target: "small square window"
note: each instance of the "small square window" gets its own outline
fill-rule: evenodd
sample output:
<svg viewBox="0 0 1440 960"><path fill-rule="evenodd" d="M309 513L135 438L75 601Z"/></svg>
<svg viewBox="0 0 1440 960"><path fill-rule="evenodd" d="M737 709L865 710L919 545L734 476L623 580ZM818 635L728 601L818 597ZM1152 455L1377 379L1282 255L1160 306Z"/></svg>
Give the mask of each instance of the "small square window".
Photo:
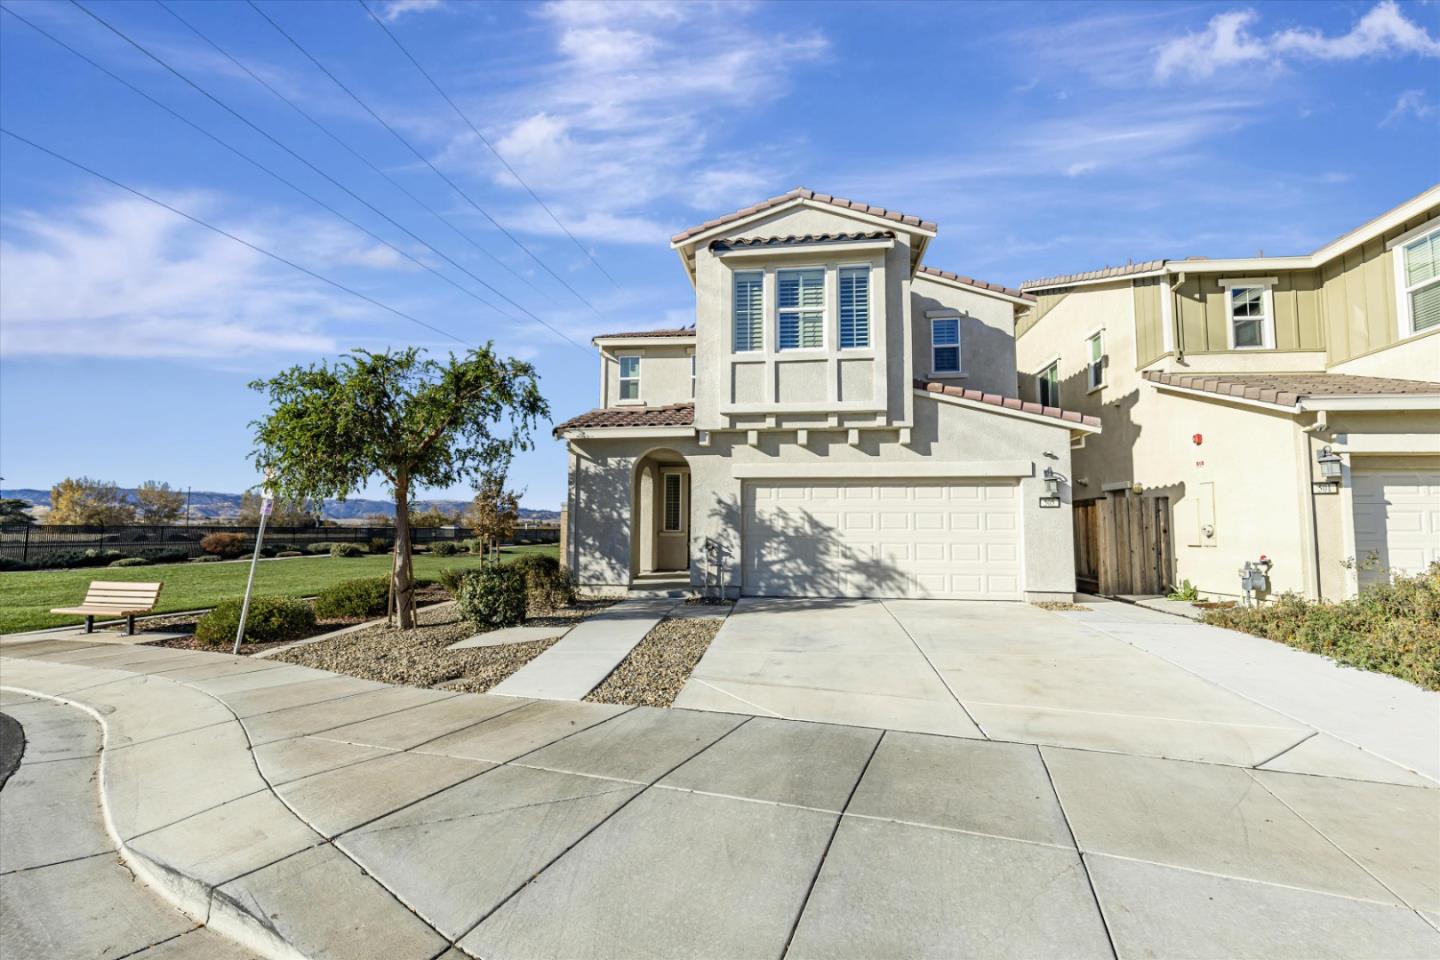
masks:
<svg viewBox="0 0 1440 960"><path fill-rule="evenodd" d="M619 400L640 400L640 357L637 355L619 356Z"/></svg>
<svg viewBox="0 0 1440 960"><path fill-rule="evenodd" d="M1225 288L1231 349L1264 349L1273 346L1271 299L1268 282L1248 285L1238 281L1221 281Z"/></svg>
<svg viewBox="0 0 1440 960"><path fill-rule="evenodd" d="M960 321L958 317L934 318L931 324L932 359L931 370L932 374L957 374L961 372Z"/></svg>

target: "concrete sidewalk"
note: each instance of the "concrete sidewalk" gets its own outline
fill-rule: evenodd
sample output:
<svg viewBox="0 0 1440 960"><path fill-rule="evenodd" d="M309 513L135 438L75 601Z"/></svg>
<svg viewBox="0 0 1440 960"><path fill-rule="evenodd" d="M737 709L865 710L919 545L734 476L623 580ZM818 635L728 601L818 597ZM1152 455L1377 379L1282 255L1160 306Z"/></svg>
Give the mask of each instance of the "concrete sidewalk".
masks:
<svg viewBox="0 0 1440 960"><path fill-rule="evenodd" d="M390 687L285 664L186 651L45 641L7 647L0 657L0 710L26 709L27 697L52 697L86 712L103 730L98 803L125 864L153 891L255 954L268 957L399 958L691 957L1066 956L1436 957L1440 951L1440 790L1023 743L999 742L709 712L620 707ZM6 917L25 915L52 893L15 870L0 877ZM64 924L39 951L4 922L5 958L74 955ZM59 802L16 806L18 830L39 831ZM94 784L70 781L69 797L97 799ZM120 930L128 915L101 907L96 916ZM0 792L0 807L10 816L13 781Z"/></svg>

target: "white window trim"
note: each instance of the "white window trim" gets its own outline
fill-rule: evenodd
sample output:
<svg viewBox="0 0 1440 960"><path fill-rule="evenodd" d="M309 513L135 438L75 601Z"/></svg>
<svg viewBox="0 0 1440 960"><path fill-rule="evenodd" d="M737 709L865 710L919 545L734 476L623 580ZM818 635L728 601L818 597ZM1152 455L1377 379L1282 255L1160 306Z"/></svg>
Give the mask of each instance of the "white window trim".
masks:
<svg viewBox="0 0 1440 960"><path fill-rule="evenodd" d="M832 278L836 286L835 309L832 313L838 327L838 272L825 263L805 265L787 265L775 268L773 272L774 295L770 313L770 324L775 353L791 357L807 355L823 355L829 352L831 340L831 293ZM821 340L820 345L809 347L801 346L786 348L781 345L780 324L779 287L782 273L820 272L821 276L822 303L819 308ZM783 308L798 313L816 312L814 309L793 308ZM838 343L838 328L835 336Z"/></svg>
<svg viewBox="0 0 1440 960"><path fill-rule="evenodd" d="M960 314L954 313L943 316L930 317L930 377L963 377L964 365L963 333ZM955 369L939 369L936 363L936 350L940 348L948 349L951 345L937 345L935 341L935 325L940 322L955 321L957 342L953 345L956 351L957 360Z"/></svg>
<svg viewBox="0 0 1440 960"><path fill-rule="evenodd" d="M1036 390L1036 400L1044 406L1060 407L1060 391L1059 358L1057 357L1046 364L1035 374ZM1044 375L1052 369L1056 370L1054 383L1057 396L1048 404L1042 396L1040 388Z"/></svg>
<svg viewBox="0 0 1440 960"><path fill-rule="evenodd" d="M692 349L689 354L690 364L690 395L693 400L696 395L697 354L695 350Z"/></svg>
<svg viewBox="0 0 1440 960"><path fill-rule="evenodd" d="M661 502L660 535L667 537L684 537L686 533L688 513L687 493L684 477L688 470L681 468L674 468L666 469L662 468L661 472L660 497ZM668 518L668 505L667 478L672 475L680 477L679 486L680 509L679 516L679 527L673 530L667 529L665 525Z"/></svg>
<svg viewBox="0 0 1440 960"><path fill-rule="evenodd" d="M835 308L835 342L837 350L849 355L874 350L874 269L870 262L838 263L835 270L836 299ZM866 270L866 312L865 325L867 342L862 346L844 346L842 341L840 289L841 277L846 270L860 270Z"/></svg>
<svg viewBox="0 0 1440 960"><path fill-rule="evenodd" d="M1087 394L1098 392L1104 389L1106 385L1106 357L1105 328L1101 327L1091 332L1085 339L1085 363ZM1100 344L1099 371L1099 382L1091 382L1091 376L1092 364L1097 362L1091 359L1090 343L1098 339Z"/></svg>
<svg viewBox="0 0 1440 960"><path fill-rule="evenodd" d="M1216 281L1225 292L1227 348L1232 351L1275 350L1275 313L1272 288L1277 281L1277 277L1247 277L1245 278L1223 278ZM1231 290L1237 288L1262 288L1262 303L1265 314L1261 325L1262 343L1256 346L1237 346L1235 342L1234 329L1235 319L1232 314L1233 301L1231 297Z"/></svg>
<svg viewBox="0 0 1440 960"><path fill-rule="evenodd" d="M769 284L766 279L766 271L756 270L738 270L732 272L729 287L730 311L730 334L729 345L731 354L737 356L749 356L763 354L766 348L765 338L766 334L767 301ZM761 331L759 344L753 343L746 349L740 349L737 345L737 323L738 301L736 296L738 283L741 278L749 276L759 277L761 287Z"/></svg>
<svg viewBox="0 0 1440 960"><path fill-rule="evenodd" d="M1440 328L1436 326L1426 330L1416 331L1413 326L1409 297L1412 288L1406 288L1405 277L1403 247L1421 238L1440 230L1440 219L1429 221L1389 241L1387 247L1391 254L1395 287L1397 326L1397 333L1401 340L1422 334L1431 333Z"/></svg>
<svg viewBox="0 0 1440 960"><path fill-rule="evenodd" d="M643 405L644 401L641 392L641 381L642 355L634 353L616 354L617 368L617 404L624 405ZM623 377L624 360L634 358L636 362L636 372L634 377ZM636 396L632 398L623 397L625 382L634 380Z"/></svg>

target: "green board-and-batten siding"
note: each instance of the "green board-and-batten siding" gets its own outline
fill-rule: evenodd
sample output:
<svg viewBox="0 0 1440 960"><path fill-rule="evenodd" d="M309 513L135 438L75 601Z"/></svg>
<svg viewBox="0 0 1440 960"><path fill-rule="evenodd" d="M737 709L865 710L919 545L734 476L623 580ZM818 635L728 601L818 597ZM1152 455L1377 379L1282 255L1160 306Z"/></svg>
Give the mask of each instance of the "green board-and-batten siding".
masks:
<svg viewBox="0 0 1440 960"><path fill-rule="evenodd" d="M1271 288L1275 314L1274 321L1275 349L1281 351L1316 351L1325 349L1325 330L1318 301L1320 284L1317 272L1312 270L1275 273L1248 271L1227 275L1227 279L1234 278L1276 276L1276 282ZM1174 289L1183 350L1188 353L1223 352L1228 350L1226 290L1219 285L1220 277L1212 274L1191 275Z"/></svg>
<svg viewBox="0 0 1440 960"><path fill-rule="evenodd" d="M1159 278L1143 278L1133 282L1134 309L1136 330L1136 347L1137 369L1143 368L1164 355L1164 340L1161 301L1162 291Z"/></svg>
<svg viewBox="0 0 1440 960"><path fill-rule="evenodd" d="M1391 240L1440 216L1440 207L1436 207L1323 265L1319 272L1321 280L1321 301L1328 340L1330 365L1364 355L1394 344L1399 339L1393 254L1385 248Z"/></svg>

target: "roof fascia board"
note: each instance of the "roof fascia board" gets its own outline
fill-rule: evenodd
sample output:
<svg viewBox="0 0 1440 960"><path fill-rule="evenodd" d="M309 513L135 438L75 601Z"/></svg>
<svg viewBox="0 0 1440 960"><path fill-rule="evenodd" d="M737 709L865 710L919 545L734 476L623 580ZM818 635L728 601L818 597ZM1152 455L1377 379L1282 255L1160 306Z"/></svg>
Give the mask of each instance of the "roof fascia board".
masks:
<svg viewBox="0 0 1440 960"><path fill-rule="evenodd" d="M852 209L841 207L804 197L796 197L786 202L758 211L745 217L723 223L680 241L672 241L671 246L676 249L695 248L719 236L733 232L754 221L771 217L800 206L848 217L893 231L903 232L922 237L934 237L936 232L895 220L890 220Z"/></svg>
<svg viewBox="0 0 1440 960"><path fill-rule="evenodd" d="M737 259L756 258L770 256L807 254L815 252L874 252L892 249L895 244L894 239L869 241L780 244L757 247L747 247L712 252L716 257L722 259Z"/></svg>
<svg viewBox="0 0 1440 960"><path fill-rule="evenodd" d="M638 347L651 345L666 346L678 346L695 345L697 341L696 334L680 336L611 337L599 336L592 339L592 344L602 349L616 347Z"/></svg>
<svg viewBox="0 0 1440 960"><path fill-rule="evenodd" d="M1350 411L1427 410L1440 410L1440 395L1408 394L1392 394L1394 395L1306 397L1301 399L1299 406L1305 411Z"/></svg>
<svg viewBox="0 0 1440 960"><path fill-rule="evenodd" d="M1146 380L1150 384L1159 391L1174 393L1206 400L1227 402L1290 414L1302 413L1302 407L1298 404L1289 406L1281 404L1238 396L1223 394Z"/></svg>
<svg viewBox="0 0 1440 960"><path fill-rule="evenodd" d="M1440 185L1435 185L1416 197L1391 210L1320 248L1310 257L1319 265L1399 225L1440 202Z"/></svg>
<svg viewBox="0 0 1440 960"><path fill-rule="evenodd" d="M1028 412L967 399L924 389L913 389L915 395L961 406L983 412L1006 415L1050 426L1066 428L1072 431L1090 434L1101 433L1102 427Z"/></svg>
<svg viewBox="0 0 1440 960"><path fill-rule="evenodd" d="M772 463L737 463L732 466L731 475L737 479L880 478L1015 477L1029 477L1035 474L1034 462L1023 460L991 461L941 461L928 459L912 463L846 463L824 462Z"/></svg>
<svg viewBox="0 0 1440 960"><path fill-rule="evenodd" d="M1154 270L1079 281L1059 282L1050 284L1022 286L1023 290L1028 293L1037 293L1046 290L1126 282L1136 279L1161 276L1167 273L1166 266Z"/></svg>
<svg viewBox="0 0 1440 960"><path fill-rule="evenodd" d="M915 279L920 280L922 279L949 286L968 292L990 297L1014 304L1026 306L1035 306L1035 301L1012 296L992 289L987 289L917 270L915 274Z"/></svg>
<svg viewBox="0 0 1440 960"><path fill-rule="evenodd" d="M568 440L600 439L613 438L679 438L695 436L695 427L607 427L605 428L574 428L560 432L559 437Z"/></svg>

